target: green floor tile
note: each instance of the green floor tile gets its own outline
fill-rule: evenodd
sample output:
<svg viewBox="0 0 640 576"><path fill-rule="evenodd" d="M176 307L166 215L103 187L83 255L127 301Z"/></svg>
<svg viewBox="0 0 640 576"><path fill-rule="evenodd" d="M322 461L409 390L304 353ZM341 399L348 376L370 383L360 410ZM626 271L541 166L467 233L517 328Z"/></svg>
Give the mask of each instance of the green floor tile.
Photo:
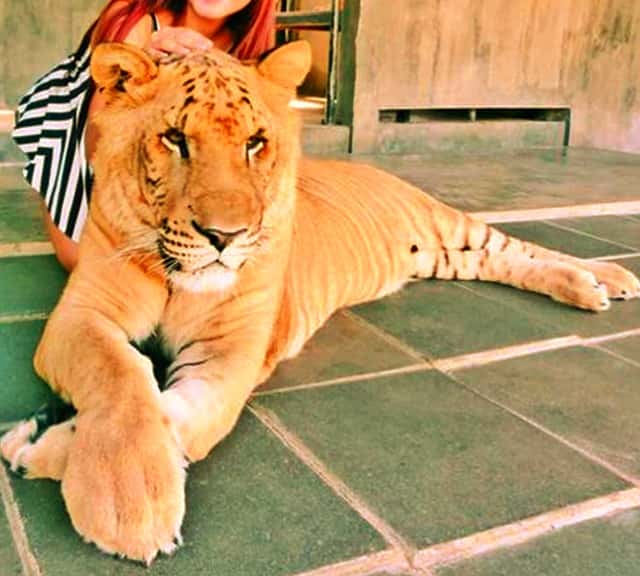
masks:
<svg viewBox="0 0 640 576"><path fill-rule="evenodd" d="M510 308L497 301L478 296L452 282L431 281L427 280L411 284L402 290L381 300L354 308L354 312L373 324L389 333L429 358L441 358L547 338L553 335L554 329L539 323L532 317Z"/></svg>
<svg viewBox="0 0 640 576"><path fill-rule="evenodd" d="M452 205L465 210L479 211L561 207L580 204L639 200L638 183L640 179L640 165L637 154L571 147L565 150L536 149L472 154L449 152L408 155L384 154L368 156L350 156L355 161L371 163L398 175Z"/></svg>
<svg viewBox="0 0 640 576"><path fill-rule="evenodd" d="M46 576L94 576L167 575L266 576L287 575L384 549L385 544L379 535L289 452L251 416L245 415L233 433L205 461L190 467L187 486L187 513L183 529L184 545L172 558L160 557L150 569L100 554L94 546L83 543L73 530L65 512L58 483L13 479L14 491L24 518L28 538Z"/></svg>
<svg viewBox="0 0 640 576"><path fill-rule="evenodd" d="M339 311L312 338L305 346L302 352L294 359L281 363L272 377L261 387L260 391L279 389L298 385L401 367L417 363L419 360L390 343L365 324L345 313Z"/></svg>
<svg viewBox="0 0 640 576"><path fill-rule="evenodd" d="M498 302L515 313L526 315L531 321L543 324L553 331L554 336L577 334L583 336L597 336L631 329L640 328L640 299L625 301L613 301L610 309L601 313L594 313L577 309L554 301L545 296L514 289L510 287L491 283L473 282L465 282L464 287L476 293ZM620 259L616 262L640 276L640 258Z"/></svg>
<svg viewBox="0 0 640 576"><path fill-rule="evenodd" d="M13 422L27 417L50 399L52 394L48 386L36 376L32 364L32 359L43 329L44 323L39 321L0 324L0 372L2 379L0 386L0 422Z"/></svg>
<svg viewBox="0 0 640 576"><path fill-rule="evenodd" d="M52 310L58 299L66 281L67 275L58 263L54 256L30 256L0 259L0 316L48 312Z"/></svg>
<svg viewBox="0 0 640 576"><path fill-rule="evenodd" d="M18 165L4 166L0 164L0 193L17 190L29 190L29 186L22 174L22 166ZM2 150L2 146L0 143L0 151Z"/></svg>
<svg viewBox="0 0 640 576"><path fill-rule="evenodd" d="M622 266L633 272L636 276L640 278L640 257L631 257L617 260L616 262Z"/></svg>
<svg viewBox="0 0 640 576"><path fill-rule="evenodd" d="M635 250L640 250L640 222L623 217L615 216L597 216L592 217L569 219L563 219L552 221L552 223L586 233L611 242L626 246Z"/></svg>
<svg viewBox="0 0 640 576"><path fill-rule="evenodd" d="M640 334L639 336L635 336L607 342L600 344L600 347L604 348L640 364Z"/></svg>
<svg viewBox="0 0 640 576"><path fill-rule="evenodd" d="M640 510L631 510L603 519L593 520L582 524L557 531L521 546L496 552L450 567L437 570L438 576L638 576L640 563L640 542L638 535L640 528Z"/></svg>
<svg viewBox="0 0 640 576"><path fill-rule="evenodd" d="M623 482L552 439L518 420L503 410L467 391L437 372L421 373L262 397L256 402L272 410L320 458L394 528L419 547L460 537L548 510L623 488Z"/></svg>
<svg viewBox="0 0 640 576"><path fill-rule="evenodd" d="M17 576L22 574L21 563L13 542L13 540L4 509L0 505L0 573L4 576Z"/></svg>
<svg viewBox="0 0 640 576"><path fill-rule="evenodd" d="M456 372L456 378L493 399L519 412L613 464L629 474L640 475L640 429L637 424L640 411L640 367L596 349L577 347L524 357L467 370Z"/></svg>
<svg viewBox="0 0 640 576"><path fill-rule="evenodd" d="M22 190L0 191L0 244L6 243L29 242L42 242L48 239L43 224L39 201L35 194Z"/></svg>
<svg viewBox="0 0 640 576"><path fill-rule="evenodd" d="M536 243L546 248L561 251L580 258L592 258L631 252L632 249L611 242L555 227L539 220L538 222L501 223L495 226L501 230L520 239Z"/></svg>

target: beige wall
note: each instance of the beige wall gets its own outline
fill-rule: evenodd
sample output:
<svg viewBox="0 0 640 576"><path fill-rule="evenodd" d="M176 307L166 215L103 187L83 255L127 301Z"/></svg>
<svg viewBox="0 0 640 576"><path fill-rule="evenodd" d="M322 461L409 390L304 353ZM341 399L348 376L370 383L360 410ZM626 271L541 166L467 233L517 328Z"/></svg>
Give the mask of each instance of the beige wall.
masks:
<svg viewBox="0 0 640 576"><path fill-rule="evenodd" d="M375 151L379 131L378 112L380 108L473 107L544 107L567 106L572 109L571 145L598 147L640 152L640 0L404 0L384 1L360 0L360 18L356 40L356 78L354 102L354 152Z"/></svg>
<svg viewBox="0 0 640 576"><path fill-rule="evenodd" d="M389 125L379 127L378 113L381 108L470 107L540 107L569 106L572 110L572 145L601 147L640 152L640 0L345 0L351 6L359 5L360 13L356 41L353 148L357 153L376 150L383 129L388 137ZM37 77L75 48L83 31L95 16L105 0L0 0L0 105L12 106ZM305 9L325 7L329 0L302 0ZM325 80L319 54L316 80L318 89Z"/></svg>
<svg viewBox="0 0 640 576"><path fill-rule="evenodd" d="M324 95L326 91L328 68L329 38L329 32L325 31L303 31L299 33L299 37L305 39L310 42L312 50L312 68L305 81L302 91L307 94L320 95ZM331 0L298 0L295 5L295 9L303 11L330 10L331 6Z"/></svg>
<svg viewBox="0 0 640 576"><path fill-rule="evenodd" d="M33 81L74 50L81 38L84 31L95 18L106 0L0 0L0 106L14 107L20 97L31 85Z"/></svg>
<svg viewBox="0 0 640 576"><path fill-rule="evenodd" d="M96 17L108 0L0 0L0 108L15 106L19 98L30 86L34 80L75 49L85 30ZM314 54L314 65L306 89L310 93L324 94L326 88L328 56L328 32L306 32L302 34L311 41ZM301 10L330 10L331 0L298 0L296 7Z"/></svg>

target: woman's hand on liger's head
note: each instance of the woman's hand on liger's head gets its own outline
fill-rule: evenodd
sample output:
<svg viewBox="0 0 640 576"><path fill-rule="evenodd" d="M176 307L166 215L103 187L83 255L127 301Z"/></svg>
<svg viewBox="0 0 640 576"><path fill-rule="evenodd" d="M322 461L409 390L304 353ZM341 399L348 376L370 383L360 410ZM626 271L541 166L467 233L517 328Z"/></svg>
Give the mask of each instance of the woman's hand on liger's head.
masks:
<svg viewBox="0 0 640 576"><path fill-rule="evenodd" d="M185 55L194 51L203 51L212 48L214 44L210 39L198 32L192 29L184 27L176 27L168 26L160 29L152 34L149 43L146 47L147 50L153 57L160 58L169 54L174 54Z"/></svg>

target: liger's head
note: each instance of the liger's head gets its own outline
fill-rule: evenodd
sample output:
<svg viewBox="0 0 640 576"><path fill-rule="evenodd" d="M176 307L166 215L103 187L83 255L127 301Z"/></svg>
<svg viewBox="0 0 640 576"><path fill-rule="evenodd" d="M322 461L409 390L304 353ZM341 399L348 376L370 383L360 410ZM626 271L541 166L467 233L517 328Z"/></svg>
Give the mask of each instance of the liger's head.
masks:
<svg viewBox="0 0 640 576"><path fill-rule="evenodd" d="M295 169L298 156L297 118L288 105L311 65L308 44L296 41L273 52L257 64L242 63L221 51L194 53L184 57L169 57L156 64L145 52L125 44L103 44L96 47L91 64L92 76L108 103L97 119L100 137L93 162L97 178L90 214L110 229L123 253L154 252L160 257L168 281L187 290L221 290L233 284L241 267L268 244L275 231L291 224L295 199Z"/></svg>

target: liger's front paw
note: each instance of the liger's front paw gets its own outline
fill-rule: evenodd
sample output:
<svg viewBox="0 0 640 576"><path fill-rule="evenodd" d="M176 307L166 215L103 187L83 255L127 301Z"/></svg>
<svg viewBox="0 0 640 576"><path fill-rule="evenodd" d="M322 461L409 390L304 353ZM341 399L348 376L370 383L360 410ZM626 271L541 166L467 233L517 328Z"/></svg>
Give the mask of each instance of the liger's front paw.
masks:
<svg viewBox="0 0 640 576"><path fill-rule="evenodd" d="M66 470L62 482L62 492L74 527L86 540L94 543L103 551L150 564L159 552L172 553L181 541L180 530L185 510L184 486L185 482L185 462L166 417L152 411L145 413L141 410L135 417L106 413L87 413L78 415L75 436L70 451Z"/></svg>

